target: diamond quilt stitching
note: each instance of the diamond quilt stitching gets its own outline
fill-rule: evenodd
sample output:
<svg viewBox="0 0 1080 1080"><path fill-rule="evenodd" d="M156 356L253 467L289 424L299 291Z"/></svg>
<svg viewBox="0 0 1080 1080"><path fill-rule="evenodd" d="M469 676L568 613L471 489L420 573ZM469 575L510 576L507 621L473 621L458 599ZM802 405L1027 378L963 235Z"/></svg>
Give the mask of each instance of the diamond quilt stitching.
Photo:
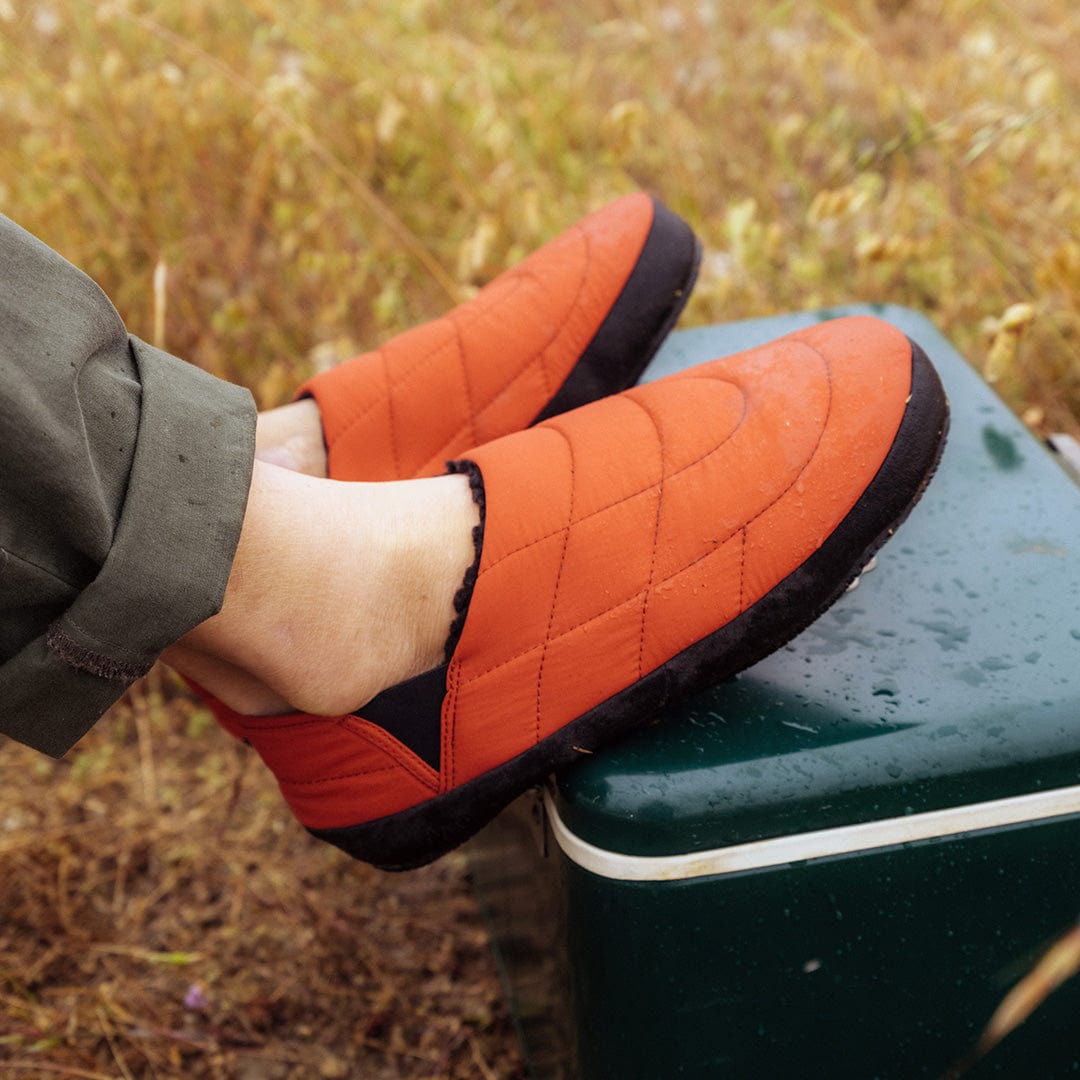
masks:
<svg viewBox="0 0 1080 1080"><path fill-rule="evenodd" d="M579 223L568 231L579 237L585 250L579 282L574 294L574 301L570 304L548 340L530 357L522 362L516 372L475 411L475 417L482 419L483 413L508 392L519 379L538 366L543 374L547 397L551 396L550 376L547 354L563 333L578 307L593 261L588 234ZM386 393L391 396L399 385L408 382L428 365L455 345L452 340L433 352L419 357L415 363L395 375L385 366ZM513 285L516 292L528 279L542 280L526 266L507 271L505 286ZM474 424L474 411L471 406L465 418L459 425L454 434L429 461L445 453L445 448L454 444L465 430ZM381 403L375 402L356 415L334 438L331 449ZM467 362L462 350L460 325L455 322L454 326L459 362L464 369ZM475 321L487 316L489 305L475 307L468 313ZM504 294L498 299L501 307L510 297ZM380 348L375 352L381 355L386 366L384 350ZM458 319L465 313L458 311Z"/></svg>
<svg viewBox="0 0 1080 1080"><path fill-rule="evenodd" d="M458 691L460 684L460 677L457 668L452 664L448 666L447 679L447 690L443 714L446 719L442 726L442 743L440 760L442 779L441 790L446 791L456 786L456 759L454 753L457 717Z"/></svg>
<svg viewBox="0 0 1080 1080"><path fill-rule="evenodd" d="M350 715L343 717L336 723L356 737L364 741L377 750L388 755L418 781L433 791L438 791L437 775L434 770L396 739L372 723ZM370 770L377 773L383 769Z"/></svg>
<svg viewBox="0 0 1080 1080"><path fill-rule="evenodd" d="M640 590L629 597L590 617L572 625L552 638L551 642L559 640L586 626L599 621L623 607L638 604L643 596ZM678 571L652 583L656 590L673 581L702 562L723 553L728 545L741 533L741 529L719 543L714 548L688 563ZM537 644L516 653L483 670L473 673L469 677L469 681L474 682L502 669L512 663L537 651L543 645Z"/></svg>
<svg viewBox="0 0 1080 1080"><path fill-rule="evenodd" d="M279 782L294 787L315 787L342 780L365 776L371 776L394 771L401 767L405 767L403 762L400 767L396 762L388 765L370 769L364 769L330 776L311 779L291 779L287 777L279 777ZM417 777L421 782L425 782L422 778Z"/></svg>
<svg viewBox="0 0 1080 1080"><path fill-rule="evenodd" d="M815 459L827 426L830 413L827 409L813 447L792 481L764 507L748 521L744 522L710 550L687 563L678 570L651 584L652 588L658 588L678 578L703 562L721 553L755 521L784 498ZM541 648L546 650L553 642L605 617L621 607L641 599L644 590L639 590L634 595L566 628L557 635L545 637L544 642L525 649L469 676L469 682L476 681ZM689 469L694 468L722 449L741 428L746 418L745 410L737 426L722 442L667 477L668 483ZM576 521L570 521L504 556L481 572L482 577L511 556L572 528ZM824 366L831 404L831 385L829 361L819 350L801 342ZM605 509L641 495L650 490L653 485L649 485L631 494L613 502ZM557 430L569 444L571 441L554 421L544 426ZM745 610L745 604L740 585L739 610ZM601 511L593 511L578 520L583 520ZM451 670L457 666L451 662Z"/></svg>
<svg viewBox="0 0 1080 1080"><path fill-rule="evenodd" d="M731 380L716 378L712 380L730 385L743 395L744 411L732 432L725 439L693 461L686 464L667 476L668 480L673 479L687 469L692 468L722 449L728 440L736 435L746 417L745 404L745 396L738 384ZM561 532L565 525L530 541L502 555L485 569L489 572L507 560ZM574 523L583 522L594 516L639 496L650 490L654 485L650 484L591 511L579 518ZM545 422L544 428L557 430L558 418ZM633 400L633 390L624 393L624 397Z"/></svg>
<svg viewBox="0 0 1080 1080"><path fill-rule="evenodd" d="M656 550L659 536L665 477L665 467L662 430L652 412L639 400L630 396L628 399L647 415L656 433L656 440L660 450L658 460L659 476L657 482L658 492L657 496L648 576L642 595L642 609L638 647L638 679L642 677L644 670L644 659L647 616L656 563Z"/></svg>
<svg viewBox="0 0 1080 1080"><path fill-rule="evenodd" d="M257 722L257 718L242 718L236 725L244 735L272 735L293 729L331 727L345 731L369 746L378 753L391 757L393 761L387 765L361 769L315 778L295 778L278 773L279 783L296 787L312 787L354 777L375 775L403 768L419 782L434 792L438 790L434 772L394 738L368 722L346 716L337 718L319 717L286 723Z"/></svg>
<svg viewBox="0 0 1080 1080"><path fill-rule="evenodd" d="M470 442L476 443L476 428L475 411L469 374L469 368L465 358L465 348L458 316L453 310L448 317L454 330L457 346L457 355L459 368L465 393L466 406L465 411L465 422L458 431L468 430Z"/></svg>
<svg viewBox="0 0 1080 1080"><path fill-rule="evenodd" d="M751 525L775 506L796 486L799 480L816 456L829 423L832 406L833 392L831 370L828 358L813 346L807 343L803 343L807 349L820 359L825 372L827 395L827 402L825 415L822 421L813 449L797 475L792 480L768 505L764 507L744 524L744 528L748 530Z"/></svg>
<svg viewBox="0 0 1080 1080"><path fill-rule="evenodd" d="M550 398L555 393L551 383L549 355L557 344L576 311L591 269L592 258L588 234L578 225L572 231L581 233L585 250L585 261L573 302L567 309L561 322L556 326L548 340L531 356L522 360L516 371L477 408L467 418L455 431L429 458L425 465L429 465L447 455L452 447L460 440L462 432L471 426L474 440L478 437L476 432L486 413L514 388L517 383L538 367L544 379L544 398ZM511 271L521 278L531 278L542 281L533 271L523 267L520 271ZM597 329L604 324L602 319Z"/></svg>
<svg viewBox="0 0 1080 1080"><path fill-rule="evenodd" d="M743 527L740 534L741 538L740 564L739 573L739 593L738 606L740 613L746 609L745 596L745 582L746 554L748 535L747 527Z"/></svg>
<svg viewBox="0 0 1080 1080"><path fill-rule="evenodd" d="M554 585L550 610L537 677L535 727L534 742L539 742L542 736L541 719L541 697L544 666L558 602L559 591L568 545L576 498L574 456L574 447L572 441L560 430L556 428L566 444L569 454L569 477L570 489L569 512L570 519L563 530L563 542L559 565Z"/></svg>
<svg viewBox="0 0 1080 1080"><path fill-rule="evenodd" d="M371 359L382 358L386 372L386 385L385 392L389 393L392 387L410 382L424 373L427 367L441 358L446 351L455 347L454 339L449 339L434 350L421 354L407 367L402 367L395 372L389 371L384 356L385 348L381 345L367 354ZM349 434L355 426L363 422L369 414L383 403L381 399L370 404L358 413L335 435L330 443L331 449ZM524 277L515 271L509 271L506 286L513 285L515 289L521 285L520 277ZM476 307L467 312L468 317L479 319L487 314L487 304L483 307ZM458 318L466 318L466 311L458 311ZM507 297L502 297L500 303L506 302Z"/></svg>

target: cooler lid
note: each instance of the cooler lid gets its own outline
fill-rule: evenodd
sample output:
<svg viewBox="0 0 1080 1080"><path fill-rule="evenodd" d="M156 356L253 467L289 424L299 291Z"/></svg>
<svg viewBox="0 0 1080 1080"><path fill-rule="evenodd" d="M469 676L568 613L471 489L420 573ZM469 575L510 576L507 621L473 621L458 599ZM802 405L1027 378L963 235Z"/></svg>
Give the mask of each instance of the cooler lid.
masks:
<svg viewBox="0 0 1080 1080"><path fill-rule="evenodd" d="M553 804L561 833L611 852L653 857L696 852L1030 795L1080 784L1080 491L1046 449L1027 431L926 318L903 307L858 305L823 312L780 316L680 332L672 335L646 372L646 380L752 346L825 318L869 313L893 323L922 345L941 375L952 407L951 431L939 471L922 500L854 589L788 646L755 666L664 713L652 725L561 775Z"/></svg>

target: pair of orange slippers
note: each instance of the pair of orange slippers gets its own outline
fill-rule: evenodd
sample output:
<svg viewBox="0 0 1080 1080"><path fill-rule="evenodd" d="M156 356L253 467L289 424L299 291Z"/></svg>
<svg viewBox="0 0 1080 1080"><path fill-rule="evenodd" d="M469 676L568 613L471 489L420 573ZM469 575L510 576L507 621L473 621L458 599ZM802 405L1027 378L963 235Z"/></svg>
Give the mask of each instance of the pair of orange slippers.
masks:
<svg viewBox="0 0 1080 1080"><path fill-rule="evenodd" d="M680 313L695 277L700 247L686 223L644 194L623 197L561 235L452 313L313 379L301 389L320 405L331 478L350 480L400 479L452 471L468 473L482 514L477 561L463 589L445 665L382 693L354 715L244 717L211 700L219 721L261 753L298 819L314 834L379 867L402 870L430 861L464 841L517 795L573 760L645 721L666 703L743 669L789 641L832 603L912 508L931 477L943 446L949 410L940 383L925 355L895 328L872 319L840 319L639 387L632 386Z"/></svg>

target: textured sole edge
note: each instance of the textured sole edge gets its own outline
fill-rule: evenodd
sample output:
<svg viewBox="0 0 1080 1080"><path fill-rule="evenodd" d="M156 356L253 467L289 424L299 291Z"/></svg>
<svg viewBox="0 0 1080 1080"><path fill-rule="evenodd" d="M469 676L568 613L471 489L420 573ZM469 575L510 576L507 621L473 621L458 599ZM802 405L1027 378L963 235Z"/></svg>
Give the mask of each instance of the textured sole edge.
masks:
<svg viewBox="0 0 1080 1080"><path fill-rule="evenodd" d="M648 722L662 707L708 687L758 662L797 636L838 600L869 559L904 522L928 486L940 462L948 429L948 402L936 372L920 347L911 341L912 370L910 397L891 449L861 498L817 551L747 611L517 757L451 791L393 815L355 826L308 831L352 856L385 870L402 871L429 863L463 843L520 794L560 769L581 759L575 746L598 746Z"/></svg>
<svg viewBox="0 0 1080 1080"><path fill-rule="evenodd" d="M530 426L580 406L621 391L635 384L670 332L689 299L701 263L702 245L686 222L653 197L654 218L637 261L613 306L559 389L532 422Z"/></svg>

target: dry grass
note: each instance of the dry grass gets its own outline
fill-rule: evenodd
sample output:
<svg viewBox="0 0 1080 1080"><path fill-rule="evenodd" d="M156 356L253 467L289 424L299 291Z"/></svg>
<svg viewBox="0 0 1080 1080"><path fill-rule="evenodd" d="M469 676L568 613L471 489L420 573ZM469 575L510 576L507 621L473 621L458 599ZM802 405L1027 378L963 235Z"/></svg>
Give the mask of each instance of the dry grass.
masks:
<svg viewBox="0 0 1080 1080"><path fill-rule="evenodd" d="M100 279L135 332L151 337L150 281L159 259L170 271L166 345L210 370L252 384L264 406L284 399L313 356L334 357L433 314L587 210L623 190L645 185L691 219L711 252L688 317L701 323L858 299L902 302L926 311L978 366L990 365L1017 412L1040 406L1056 427L1075 428L1080 406L1080 155L1080 14L1068 0L747 3L719 0L658 4L626 0L477 4L404 0L396 5L189 0L107 0L59 3L0 0L0 206ZM995 334L995 322L1016 303L1032 306L1020 333Z"/></svg>
<svg viewBox="0 0 1080 1080"><path fill-rule="evenodd" d="M733 0L341 3L328 0L0 0L0 207L100 280L134 331L213 371L252 386L263 406L283 401L306 371L436 313L590 208L637 185L652 189L695 224L708 252L687 321L710 322L854 300L900 302L926 312L1036 429L1080 430L1080 12L1070 0L865 0L737 3ZM0 757L0 1057L8 1077L515 1076L512 1040L459 863L389 880L316 847L286 817L267 778L168 682L159 682L123 706L59 765L7 746ZM155 329L152 280L156 265L165 264L166 317Z"/></svg>
<svg viewBox="0 0 1080 1080"><path fill-rule="evenodd" d="M480 919L456 858L412 875L391 876L352 863L310 838L285 815L276 787L255 760L187 699L163 702L172 680L156 673L63 762L52 762L10 745L3 750L4 803L0 816L0 1074L7 1080L46 1076L193 1077L269 1080L316 1077L517 1077L518 1056Z"/></svg>

